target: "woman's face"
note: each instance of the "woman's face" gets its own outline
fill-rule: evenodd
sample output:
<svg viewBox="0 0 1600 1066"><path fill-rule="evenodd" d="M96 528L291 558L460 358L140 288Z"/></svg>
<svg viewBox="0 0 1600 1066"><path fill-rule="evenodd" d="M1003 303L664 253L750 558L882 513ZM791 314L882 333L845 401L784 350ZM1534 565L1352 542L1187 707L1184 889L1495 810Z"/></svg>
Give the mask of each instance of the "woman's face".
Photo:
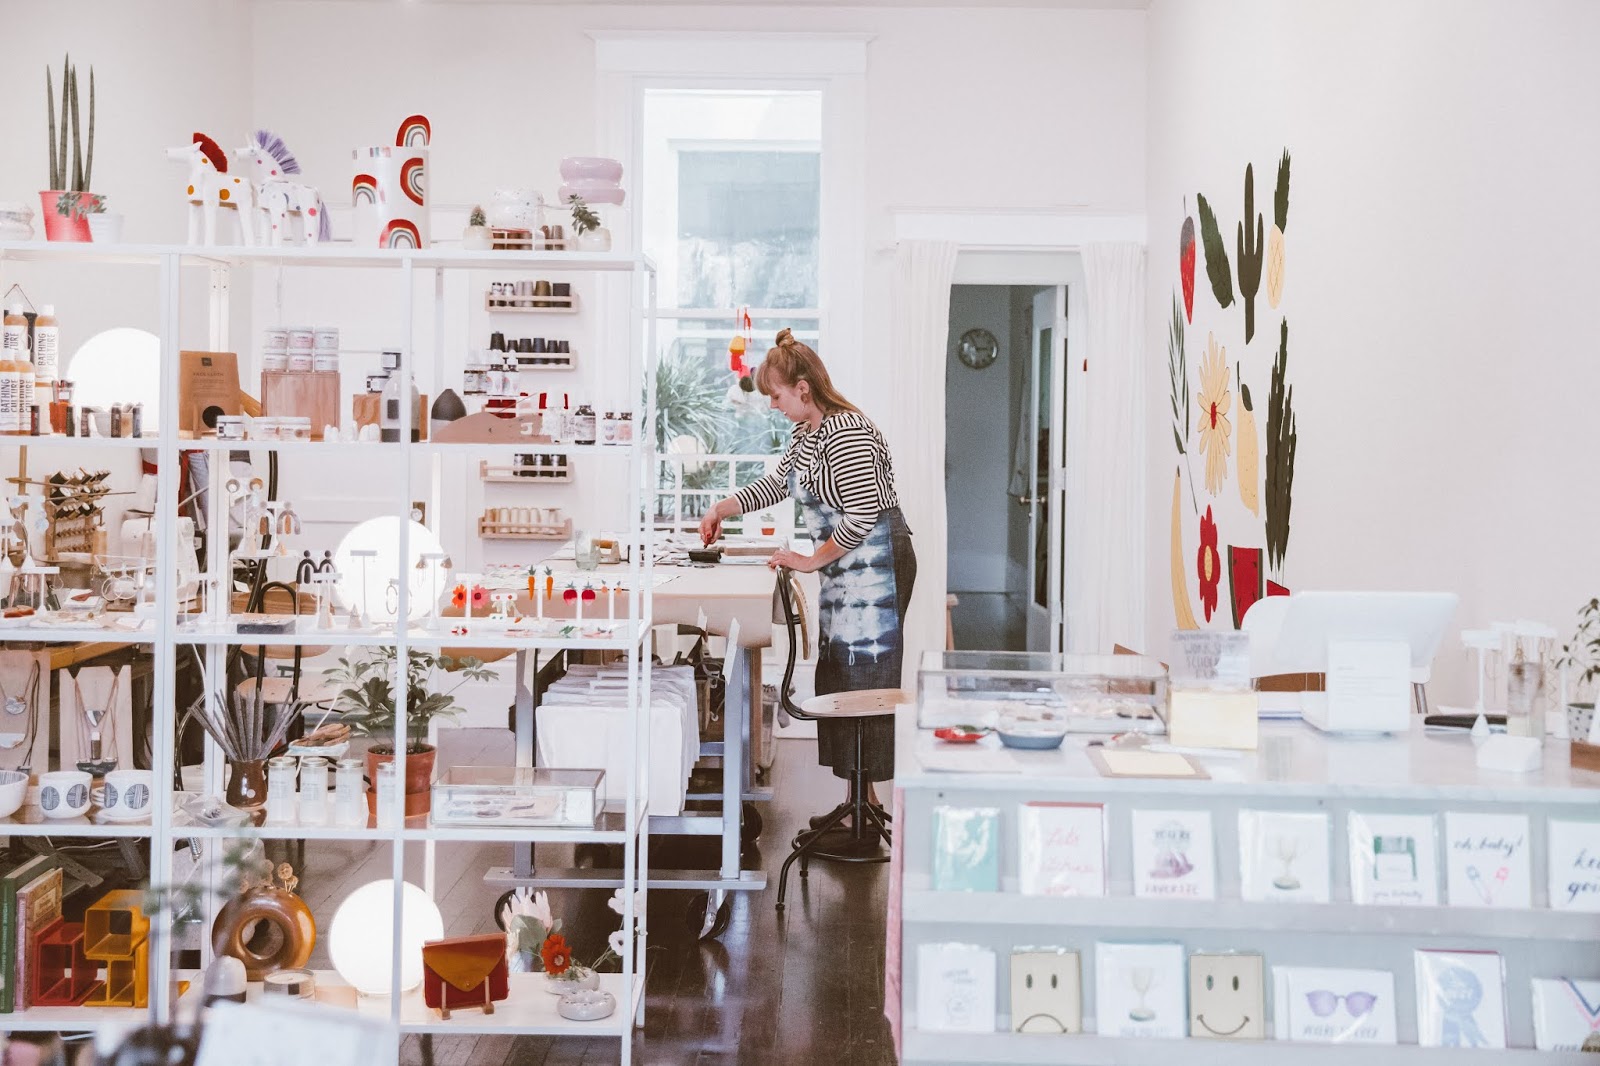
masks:
<svg viewBox="0 0 1600 1066"><path fill-rule="evenodd" d="M794 384L777 381L772 384L772 391L770 395L770 406L792 422L798 423L807 421L816 410L812 403L808 383L803 382Z"/></svg>

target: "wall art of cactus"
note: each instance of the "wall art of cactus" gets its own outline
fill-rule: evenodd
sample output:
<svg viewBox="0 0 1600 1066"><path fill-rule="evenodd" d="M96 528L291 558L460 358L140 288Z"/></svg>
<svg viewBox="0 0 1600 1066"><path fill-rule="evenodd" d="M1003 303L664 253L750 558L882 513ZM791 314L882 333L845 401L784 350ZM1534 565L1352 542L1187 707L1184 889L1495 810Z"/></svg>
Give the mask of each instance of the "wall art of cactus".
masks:
<svg viewBox="0 0 1600 1066"><path fill-rule="evenodd" d="M1233 291L1232 276L1223 239L1214 213L1203 195L1197 195L1198 207L1207 273L1215 297L1220 307L1225 308L1233 303Z"/></svg>
<svg viewBox="0 0 1600 1066"><path fill-rule="evenodd" d="M1253 166L1247 163L1244 190L1244 217L1237 229L1237 264L1239 287L1245 310L1245 340L1248 345L1254 334L1254 300L1260 286L1265 245L1264 236L1264 219L1254 209L1253 186ZM1250 230L1254 218L1254 233Z"/></svg>
<svg viewBox="0 0 1600 1066"><path fill-rule="evenodd" d="M1187 372L1184 315L1179 306L1178 298L1175 293L1169 332L1169 378L1171 390L1170 399L1173 421L1172 425L1178 454L1184 458L1185 467L1188 463L1187 443L1191 422L1190 395ZM1193 481L1191 472L1190 481L1192 503L1198 512L1198 506L1194 496Z"/></svg>
<svg viewBox="0 0 1600 1066"><path fill-rule="evenodd" d="M77 72L68 55L64 59L61 95L59 138L54 100L54 88L51 70L47 66L47 107L49 142L49 190L85 192L91 188L95 124L95 87L94 70L90 68L87 140L86 151L83 140ZM69 126L72 147L71 168L68 167L68 135Z"/></svg>
<svg viewBox="0 0 1600 1066"><path fill-rule="evenodd" d="M1289 199L1290 156L1286 148L1279 162L1274 200L1274 225L1268 237L1266 269L1266 284L1269 303L1274 310L1279 307L1283 289L1285 261L1285 237Z"/></svg>
<svg viewBox="0 0 1600 1066"><path fill-rule="evenodd" d="M1265 496L1266 524L1266 544L1269 564L1274 571L1281 574L1289 536L1293 478L1297 439L1297 420L1292 405L1292 387L1286 384L1288 326L1285 318L1281 326L1280 344L1272 367L1267 421Z"/></svg>

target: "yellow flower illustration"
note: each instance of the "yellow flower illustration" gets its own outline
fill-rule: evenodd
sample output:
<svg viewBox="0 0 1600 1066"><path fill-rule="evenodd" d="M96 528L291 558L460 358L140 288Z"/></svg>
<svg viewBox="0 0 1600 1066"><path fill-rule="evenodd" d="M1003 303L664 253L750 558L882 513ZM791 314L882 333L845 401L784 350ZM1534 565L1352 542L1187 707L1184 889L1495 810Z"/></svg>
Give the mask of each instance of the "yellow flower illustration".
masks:
<svg viewBox="0 0 1600 1066"><path fill-rule="evenodd" d="M1200 436L1199 449L1205 459L1205 487L1214 496L1219 492L1226 475L1232 427L1227 415L1231 407L1231 395L1229 391L1229 373L1225 347L1219 348L1213 334L1208 334L1207 348L1200 367L1201 388L1198 394L1199 413L1198 426Z"/></svg>

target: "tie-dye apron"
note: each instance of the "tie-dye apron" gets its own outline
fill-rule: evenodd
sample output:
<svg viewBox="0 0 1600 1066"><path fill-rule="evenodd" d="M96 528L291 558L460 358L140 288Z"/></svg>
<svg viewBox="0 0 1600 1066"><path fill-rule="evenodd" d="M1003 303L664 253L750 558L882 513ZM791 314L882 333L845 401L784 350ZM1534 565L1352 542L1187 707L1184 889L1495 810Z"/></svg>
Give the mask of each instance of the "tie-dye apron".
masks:
<svg viewBox="0 0 1600 1066"><path fill-rule="evenodd" d="M819 635L815 687L817 695L882 688L901 688L903 653L902 628L916 573L916 560L909 531L899 507L883 510L869 535L859 545L820 570ZM803 522L814 543L821 545L838 525L843 514L808 488L793 468L789 474L789 494L801 507ZM893 778L893 718L887 715L866 721L862 756L871 781L885 781ZM852 722L818 721L819 759L840 777L847 777L854 758L855 738Z"/></svg>

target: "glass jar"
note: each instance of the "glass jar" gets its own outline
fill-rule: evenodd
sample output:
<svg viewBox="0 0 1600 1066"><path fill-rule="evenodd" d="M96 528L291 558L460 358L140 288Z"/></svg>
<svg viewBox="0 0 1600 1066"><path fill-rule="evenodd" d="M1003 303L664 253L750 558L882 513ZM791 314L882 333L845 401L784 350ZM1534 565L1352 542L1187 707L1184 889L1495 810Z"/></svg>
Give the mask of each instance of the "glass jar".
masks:
<svg viewBox="0 0 1600 1066"><path fill-rule="evenodd" d="M585 402L579 406L573 416L571 425L572 443L580 445L595 445L597 436L597 429L595 411Z"/></svg>
<svg viewBox="0 0 1600 1066"><path fill-rule="evenodd" d="M362 759L340 759L335 766L335 784L334 817L337 825L346 828L366 827L369 816L366 798L365 765Z"/></svg>
<svg viewBox="0 0 1600 1066"><path fill-rule="evenodd" d="M328 811L329 763L327 759L315 756L302 758L300 766L299 815L301 825L323 825L327 823Z"/></svg>
<svg viewBox="0 0 1600 1066"><path fill-rule="evenodd" d="M378 829L396 829L400 823L400 803L399 782L394 761L379 763L377 769L375 787L376 821Z"/></svg>
<svg viewBox="0 0 1600 1066"><path fill-rule="evenodd" d="M296 786L297 760L290 756L280 756L268 760L267 807L266 824L285 825L294 824L297 817Z"/></svg>
<svg viewBox="0 0 1600 1066"><path fill-rule="evenodd" d="M617 430L617 444L631 446L634 442L634 426L632 412L625 411L620 414Z"/></svg>

